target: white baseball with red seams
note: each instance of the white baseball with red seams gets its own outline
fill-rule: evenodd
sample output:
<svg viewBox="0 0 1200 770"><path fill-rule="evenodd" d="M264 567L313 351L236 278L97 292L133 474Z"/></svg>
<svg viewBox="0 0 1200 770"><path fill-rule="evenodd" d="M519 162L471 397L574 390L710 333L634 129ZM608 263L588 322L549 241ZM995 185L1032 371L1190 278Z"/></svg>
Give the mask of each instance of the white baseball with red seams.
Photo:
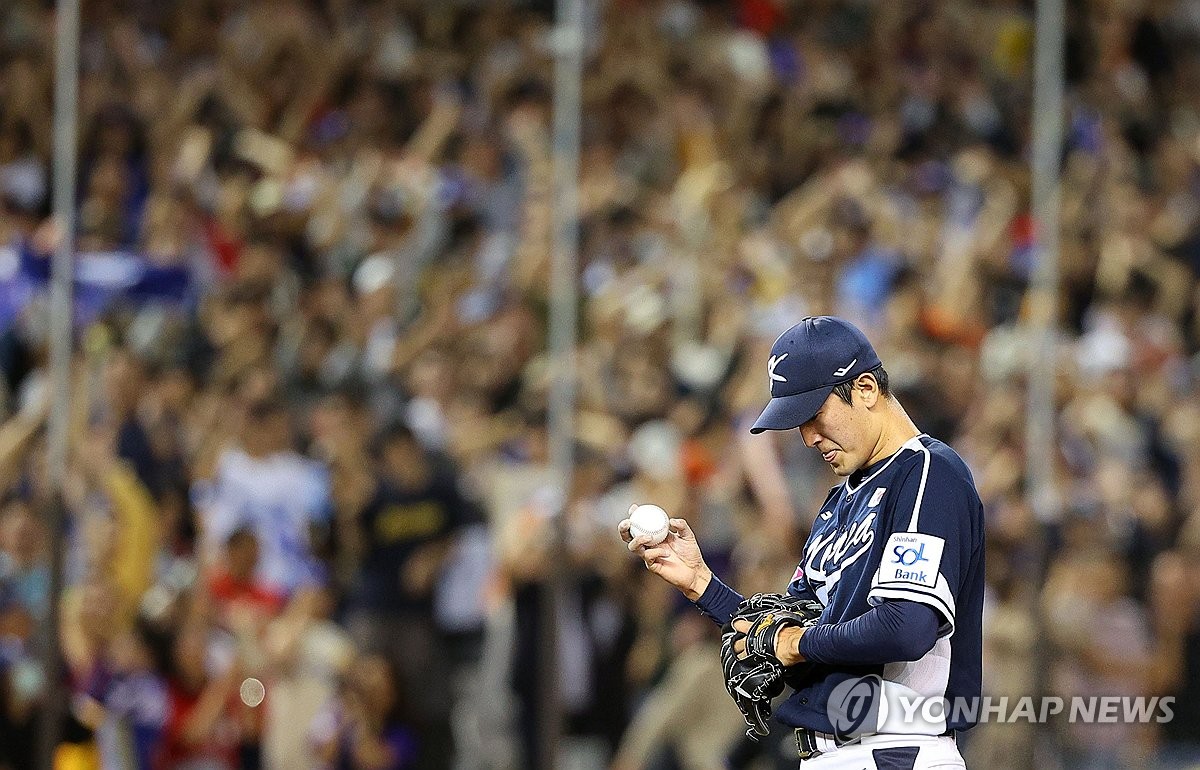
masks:
<svg viewBox="0 0 1200 770"><path fill-rule="evenodd" d="M650 538L648 545L656 545L664 541L669 532L669 518L665 510L655 504L638 505L630 514L630 533L635 537L647 534Z"/></svg>

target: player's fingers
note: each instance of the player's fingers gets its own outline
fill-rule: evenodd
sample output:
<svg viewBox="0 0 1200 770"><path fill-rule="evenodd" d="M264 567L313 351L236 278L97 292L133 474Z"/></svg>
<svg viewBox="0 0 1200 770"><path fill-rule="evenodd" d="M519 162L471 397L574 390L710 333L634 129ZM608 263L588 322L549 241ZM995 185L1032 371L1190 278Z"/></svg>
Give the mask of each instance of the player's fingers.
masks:
<svg viewBox="0 0 1200 770"><path fill-rule="evenodd" d="M640 504L636 503L632 503L627 512L627 517L631 517L634 511L638 508Z"/></svg>
<svg viewBox="0 0 1200 770"><path fill-rule="evenodd" d="M685 519L680 518L670 518L669 525L671 531L678 536L687 539L687 538L694 539L694 534Z"/></svg>
<svg viewBox="0 0 1200 770"><path fill-rule="evenodd" d="M631 541L633 537L630 532L631 522L629 519L623 519L618 525L618 532L623 541L627 543Z"/></svg>
<svg viewBox="0 0 1200 770"><path fill-rule="evenodd" d="M744 638L743 638L734 642L733 649L739 658L745 657L746 643Z"/></svg>
<svg viewBox="0 0 1200 770"><path fill-rule="evenodd" d="M734 630L744 634L749 631L751 625L750 621L744 619L740 619L733 622L732 626Z"/></svg>
<svg viewBox="0 0 1200 770"><path fill-rule="evenodd" d="M640 535L632 538L627 543L627 547L631 552L638 553L641 548L649 544L651 538L647 535Z"/></svg>
<svg viewBox="0 0 1200 770"><path fill-rule="evenodd" d="M657 546L655 547L647 547L641 554L643 559L648 562L664 561L670 558L675 554L668 548Z"/></svg>

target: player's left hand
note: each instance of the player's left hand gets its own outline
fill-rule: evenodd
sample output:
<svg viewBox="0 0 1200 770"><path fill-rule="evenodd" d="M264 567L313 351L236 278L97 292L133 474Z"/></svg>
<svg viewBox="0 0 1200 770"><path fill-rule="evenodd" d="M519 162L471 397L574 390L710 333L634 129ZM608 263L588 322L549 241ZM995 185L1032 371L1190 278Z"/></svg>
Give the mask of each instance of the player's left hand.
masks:
<svg viewBox="0 0 1200 770"><path fill-rule="evenodd" d="M797 652L789 652L778 646L789 644L796 650L794 633L802 627L817 624L823 608L818 601L782 594L757 594L741 602L722 632L722 669L726 679L726 688L745 718L748 727L747 736L754 740L769 733L768 721L771 714L771 700L782 692L785 686L786 666L801 662Z"/></svg>
<svg viewBox="0 0 1200 770"><path fill-rule="evenodd" d="M773 645L776 657L783 666L787 667L806 661L798 650L799 641L806 628L795 626L785 626L779 628L774 636ZM745 634L749 632L752 625L749 620L735 620L732 625L733 629L743 636L734 642L733 648L739 660L744 660L749 654L746 650L746 643Z"/></svg>

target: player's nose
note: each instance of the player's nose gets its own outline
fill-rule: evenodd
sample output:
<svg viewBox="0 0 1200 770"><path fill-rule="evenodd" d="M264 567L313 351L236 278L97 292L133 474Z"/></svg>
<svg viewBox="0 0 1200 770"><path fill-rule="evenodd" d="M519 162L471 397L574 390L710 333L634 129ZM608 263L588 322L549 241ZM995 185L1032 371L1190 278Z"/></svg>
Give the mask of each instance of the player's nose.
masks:
<svg viewBox="0 0 1200 770"><path fill-rule="evenodd" d="M806 446L814 448L822 437L810 421L799 426L799 430Z"/></svg>

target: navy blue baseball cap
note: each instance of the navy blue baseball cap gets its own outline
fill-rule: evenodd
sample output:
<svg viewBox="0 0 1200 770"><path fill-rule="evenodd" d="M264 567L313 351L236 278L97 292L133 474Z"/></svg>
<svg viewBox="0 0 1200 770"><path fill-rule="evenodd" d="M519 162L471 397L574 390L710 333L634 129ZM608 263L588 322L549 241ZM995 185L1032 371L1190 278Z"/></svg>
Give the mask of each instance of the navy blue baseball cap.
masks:
<svg viewBox="0 0 1200 770"><path fill-rule="evenodd" d="M843 319L827 316L807 317L782 334L773 344L768 364L769 383L772 397L750 430L755 434L768 430L790 430L798 427L812 418L819 410L835 386L881 366L881 362L867 338L858 328Z"/></svg>

